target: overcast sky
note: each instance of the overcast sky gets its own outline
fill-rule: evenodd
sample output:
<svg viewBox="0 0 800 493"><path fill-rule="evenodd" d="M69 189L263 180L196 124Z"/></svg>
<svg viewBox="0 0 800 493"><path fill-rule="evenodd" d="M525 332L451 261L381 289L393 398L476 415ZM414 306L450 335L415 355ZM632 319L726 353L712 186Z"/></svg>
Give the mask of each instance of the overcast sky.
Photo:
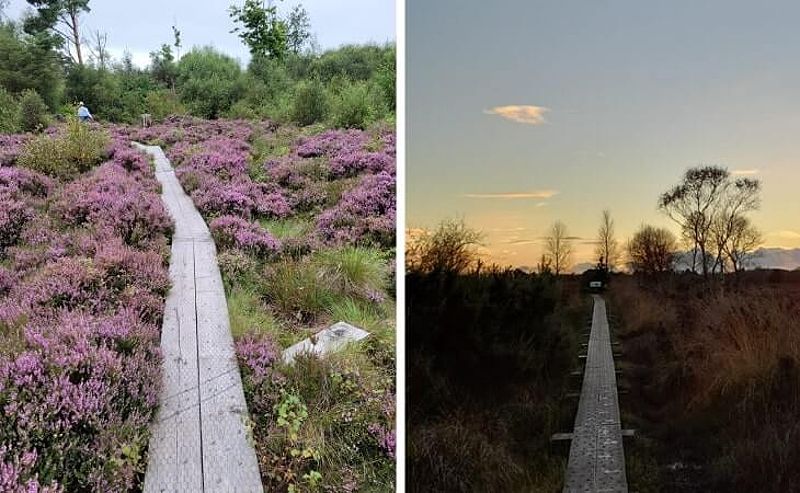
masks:
<svg viewBox="0 0 800 493"><path fill-rule="evenodd" d="M408 103L407 216L411 227L431 227L445 217L461 217L486 234L486 245L495 260L516 265L534 265L542 252L542 239L553 220L561 219L576 238L579 262L593 260L591 240L595 237L603 208L610 208L622 240L645 222L678 230L656 208L658 196L678 181L686 168L703 163L724 165L734 172L763 179L762 209L753 218L765 234L765 246L800 247L800 65L798 61L800 2L778 1L763 3L739 0L609 1L546 1L407 0L407 99Z"/></svg>
<svg viewBox="0 0 800 493"><path fill-rule="evenodd" d="M245 62L249 57L247 50L235 34L230 34L233 24L226 10L233 3L242 4L243 0L140 0L123 2L118 0L90 0L91 12L85 16L85 32L102 31L107 32L112 53L119 57L126 49L131 52L137 65L146 65L149 61L149 52L155 50L163 43L172 43L172 25L176 24L182 34L183 52L193 46L211 45ZM308 12L313 32L321 49L338 47L343 44L375 42L380 44L395 40L395 6L393 0L287 0L276 3L281 11L286 12L300 2ZM6 14L17 19L29 5L23 0L11 0Z"/></svg>

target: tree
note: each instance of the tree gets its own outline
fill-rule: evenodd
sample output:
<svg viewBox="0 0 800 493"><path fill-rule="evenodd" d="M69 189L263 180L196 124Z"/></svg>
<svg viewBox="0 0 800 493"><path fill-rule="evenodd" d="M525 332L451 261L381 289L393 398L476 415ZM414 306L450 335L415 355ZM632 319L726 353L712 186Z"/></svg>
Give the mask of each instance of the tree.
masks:
<svg viewBox="0 0 800 493"><path fill-rule="evenodd" d="M172 26L173 36L173 45L176 51L176 58L180 59L180 48L182 47L181 36L181 31L174 25Z"/></svg>
<svg viewBox="0 0 800 493"><path fill-rule="evenodd" d="M701 271L705 278L711 273L724 270L724 252L738 217L758 208L759 203L760 181L750 178L733 179L727 169L717 166L702 166L687 170L681 182L661 196L659 200L659 208L681 227L681 234L692 249L692 268L694 272Z"/></svg>
<svg viewBox="0 0 800 493"><path fill-rule="evenodd" d="M35 36L25 36L14 23L0 23L0 86L13 94L19 94L27 89L34 89L45 101L50 109L55 109L60 102L61 91L63 84L63 75L59 62L58 55L47 41Z"/></svg>
<svg viewBox="0 0 800 493"><path fill-rule="evenodd" d="M598 267L606 271L613 271L619 259L619 252L618 243L615 237L614 223L609 210L604 210L602 214L602 220L601 225L598 231L598 243L595 252L599 260Z"/></svg>
<svg viewBox="0 0 800 493"><path fill-rule="evenodd" d="M305 46L311 38L311 26L310 19L307 12L302 6L297 4L289 14L286 22L287 26L287 46L290 51L295 54L300 54Z"/></svg>
<svg viewBox="0 0 800 493"><path fill-rule="evenodd" d="M406 258L407 270L414 272L445 272L460 273L465 271L474 265L478 259L476 248L480 243L482 236L481 234L467 227L463 220L443 220L434 232L425 231L418 234L408 245Z"/></svg>
<svg viewBox="0 0 800 493"><path fill-rule="evenodd" d="M634 235L628 244L628 252L630 259L630 266L634 272L652 275L672 270L677 252L677 242L674 235L668 230L647 225L641 227Z"/></svg>
<svg viewBox="0 0 800 493"><path fill-rule="evenodd" d="M748 218L739 215L733 222L729 237L724 246L724 252L727 256L735 273L744 270L757 248L763 241L761 233L755 226L751 224Z"/></svg>
<svg viewBox="0 0 800 493"><path fill-rule="evenodd" d="M242 7L232 5L229 9L229 14L237 25L231 32L237 34L248 47L252 57L263 57L279 59L283 59L287 52L287 24L278 17L277 9L274 5L266 6L263 1L255 0L245 0Z"/></svg>
<svg viewBox="0 0 800 493"><path fill-rule="evenodd" d="M177 75L177 68L171 46L167 44L162 44L160 50L151 52L150 55L151 62L150 67L150 71L154 79L165 86L174 90L175 82Z"/></svg>
<svg viewBox="0 0 800 493"><path fill-rule="evenodd" d="M571 238L568 236L566 225L560 221L556 221L552 225L546 238L545 250L555 275L559 275L569 269L572 250Z"/></svg>
<svg viewBox="0 0 800 493"><path fill-rule="evenodd" d="M26 2L36 9L36 14L27 17L24 22L24 27L26 32L33 35L40 35L45 32L49 32L54 47L63 49L71 60L79 65L84 63L81 47L80 16L90 11L89 0L28 0Z"/></svg>
<svg viewBox="0 0 800 493"><path fill-rule="evenodd" d="M108 34L97 30L93 34L92 42L89 46L90 58L97 68L102 70L106 70L110 64L111 58L107 48L108 40Z"/></svg>
<svg viewBox="0 0 800 493"><path fill-rule="evenodd" d="M240 66L235 59L209 48L194 49L182 57L178 65L178 89L181 100L189 107L193 114L206 118L216 118L229 109L239 98L243 92L242 75Z"/></svg>

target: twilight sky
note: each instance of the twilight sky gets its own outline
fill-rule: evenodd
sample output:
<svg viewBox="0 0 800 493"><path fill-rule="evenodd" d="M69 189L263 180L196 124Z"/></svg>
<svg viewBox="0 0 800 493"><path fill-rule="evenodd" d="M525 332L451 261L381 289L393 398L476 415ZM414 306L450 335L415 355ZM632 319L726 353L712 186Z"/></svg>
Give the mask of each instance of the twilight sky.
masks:
<svg viewBox="0 0 800 493"><path fill-rule="evenodd" d="M233 24L226 10L233 4L241 5L243 0L138 0L134 2L124 2L117 0L90 0L92 10L85 18L86 32L105 31L109 36L109 46L113 54L119 58L126 49L131 52L136 63L143 66L149 63L149 52L157 49L163 43L172 43L172 25L176 23L182 34L183 53L193 46L211 45L243 61L249 60L248 51L235 34L230 34ZM321 49L333 48L344 44L374 42L381 44L395 39L395 4L393 0L287 0L275 2L281 12L287 12L299 3L309 12L312 30ZM28 6L26 0L10 0L7 15L17 19Z"/></svg>
<svg viewBox="0 0 800 493"><path fill-rule="evenodd" d="M502 264L534 266L542 251L541 238L554 220L563 220L576 240L576 263L593 260L591 240L596 234L602 208L610 208L622 241L644 222L677 230L655 207L659 194L678 182L685 168L700 164L721 164L738 173L750 174L763 180L762 209L752 217L765 234L765 246L800 248L800 66L798 62L800 2L775 1L764 4L736 0L645 2L635 0L583 1L544 1L407 0L407 224L409 228L431 227L445 217L463 217L470 226L483 231L490 257Z"/></svg>

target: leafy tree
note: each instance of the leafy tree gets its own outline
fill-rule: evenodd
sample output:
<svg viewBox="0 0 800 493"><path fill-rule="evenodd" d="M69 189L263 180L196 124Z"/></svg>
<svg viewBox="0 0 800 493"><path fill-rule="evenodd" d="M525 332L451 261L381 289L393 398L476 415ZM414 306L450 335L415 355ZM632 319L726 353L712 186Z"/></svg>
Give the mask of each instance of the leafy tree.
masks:
<svg viewBox="0 0 800 493"><path fill-rule="evenodd" d="M279 59L283 59L287 53L288 45L287 24L278 17L276 5L265 6L264 1L254 0L245 0L242 7L232 5L229 9L229 14L237 25L231 32L237 34L248 47L253 57L260 56Z"/></svg>
<svg viewBox="0 0 800 493"><path fill-rule="evenodd" d="M310 19L307 12L302 5L297 4L289 14L286 22L287 28L287 45L289 50L295 54L300 54L311 38L311 26Z"/></svg>
<svg viewBox="0 0 800 493"><path fill-rule="evenodd" d="M182 101L187 105L193 114L207 118L217 118L229 109L240 98L244 91L241 68L236 60L207 47L202 49L195 49L183 56L178 64L178 90Z"/></svg>
<svg viewBox="0 0 800 493"><path fill-rule="evenodd" d="M162 44L160 50L151 52L150 55L151 62L150 67L150 73L155 80L167 87L174 89L177 75L177 68L171 46L167 44Z"/></svg>
<svg viewBox="0 0 800 493"><path fill-rule="evenodd" d="M369 90L366 84L362 82L345 84L336 98L333 114L334 123L337 127L346 128L359 128L364 129L372 119L373 113L373 109L370 104Z"/></svg>
<svg viewBox="0 0 800 493"><path fill-rule="evenodd" d="M27 89L34 89L39 93L51 109L55 109L59 105L63 78L62 70L58 62L58 57L50 45L39 37L23 35L14 23L0 23L0 85L12 94L18 94Z"/></svg>
<svg viewBox="0 0 800 493"><path fill-rule="evenodd" d="M27 0L27 3L36 9L36 13L26 18L24 22L24 27L26 32L33 35L40 35L44 33L50 33L50 39L54 47L63 49L69 58L74 62L80 65L84 63L81 47L80 15L90 12L89 0Z"/></svg>
<svg viewBox="0 0 800 493"><path fill-rule="evenodd" d="M328 113L328 97L324 86L317 80L301 81L295 88L294 102L292 110L292 120L296 123L304 126L319 122L324 120Z"/></svg>
<svg viewBox="0 0 800 493"><path fill-rule="evenodd" d="M172 26L173 36L173 45L176 50L177 58L180 58L180 49L182 46L181 35L181 31L174 25Z"/></svg>
<svg viewBox="0 0 800 493"><path fill-rule="evenodd" d="M15 133L19 131L19 104L16 98L2 87L0 87L0 134L5 133Z"/></svg>

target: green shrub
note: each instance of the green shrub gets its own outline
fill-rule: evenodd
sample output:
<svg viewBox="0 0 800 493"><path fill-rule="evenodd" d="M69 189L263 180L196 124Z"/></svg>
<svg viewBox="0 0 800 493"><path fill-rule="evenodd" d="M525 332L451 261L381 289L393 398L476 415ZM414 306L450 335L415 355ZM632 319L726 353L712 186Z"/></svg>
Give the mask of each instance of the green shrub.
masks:
<svg viewBox="0 0 800 493"><path fill-rule="evenodd" d="M295 89L292 111L292 120L299 125L306 126L322 121L326 118L329 110L328 98L324 85L317 80L301 81Z"/></svg>
<svg viewBox="0 0 800 493"><path fill-rule="evenodd" d="M95 129L72 118L67 125L66 133L56 137L44 135L37 137L26 144L18 160L19 165L54 177L67 178L86 171L99 163L104 159L109 139L105 132Z"/></svg>
<svg viewBox="0 0 800 493"><path fill-rule="evenodd" d="M20 131L19 118L19 104L16 98L0 86L0 133L16 133Z"/></svg>
<svg viewBox="0 0 800 493"><path fill-rule="evenodd" d="M183 56L178 65L178 89L182 100L195 115L207 118L216 118L228 111L244 92L244 81L239 64L236 60L211 48L207 47L200 49L196 49Z"/></svg>
<svg viewBox="0 0 800 493"><path fill-rule="evenodd" d="M25 131L37 131L45 128L48 124L47 116L48 112L47 106L42 98L35 90L30 89L23 92L19 101L19 121L21 128Z"/></svg>
<svg viewBox="0 0 800 493"><path fill-rule="evenodd" d="M148 92L145 98L145 102L146 112L150 114L154 121L162 121L167 117L173 115L182 115L188 113L185 107L174 93L168 90L156 90Z"/></svg>
<svg viewBox="0 0 800 493"><path fill-rule="evenodd" d="M225 117L231 119L257 120L259 117L259 112L245 100L239 100L230 107L230 109L225 112Z"/></svg>
<svg viewBox="0 0 800 493"><path fill-rule="evenodd" d="M356 128L365 129L371 120L373 113L370 103L370 94L366 83L360 82L344 86L338 95L333 110L333 121L335 126L343 128Z"/></svg>

